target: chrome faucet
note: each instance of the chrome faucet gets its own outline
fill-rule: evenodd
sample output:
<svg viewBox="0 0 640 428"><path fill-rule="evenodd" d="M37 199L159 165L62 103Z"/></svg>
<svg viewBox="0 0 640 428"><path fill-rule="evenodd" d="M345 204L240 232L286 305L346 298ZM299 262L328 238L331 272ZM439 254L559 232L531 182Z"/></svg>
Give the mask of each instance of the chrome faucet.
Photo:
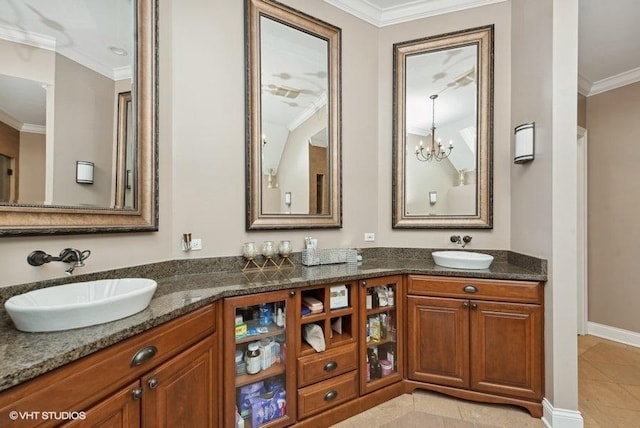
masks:
<svg viewBox="0 0 640 428"><path fill-rule="evenodd" d="M90 256L91 252L90 250L81 251L73 248L66 248L61 251L58 257L56 257L39 250L34 251L28 255L27 260L30 265L35 266L40 266L46 263L57 261L67 263L71 263L71 266L64 271L69 275L71 275L76 267L81 267L85 266L84 261Z"/></svg>
<svg viewBox="0 0 640 428"><path fill-rule="evenodd" d="M471 236L467 235L461 238L459 235L452 235L449 240L453 243L460 244L462 249L463 248L464 248L471 242L472 238Z"/></svg>

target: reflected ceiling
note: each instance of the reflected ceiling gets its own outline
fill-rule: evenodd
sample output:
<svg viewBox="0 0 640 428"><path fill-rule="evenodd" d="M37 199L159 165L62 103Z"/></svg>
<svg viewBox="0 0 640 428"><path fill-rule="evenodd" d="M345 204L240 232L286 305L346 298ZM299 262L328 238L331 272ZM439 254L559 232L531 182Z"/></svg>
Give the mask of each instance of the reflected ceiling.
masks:
<svg viewBox="0 0 640 428"><path fill-rule="evenodd" d="M132 0L2 0L0 4L0 39L26 44L57 52L113 80L131 78L134 49ZM7 94L2 88L7 86L13 92L20 90L23 96L12 99L21 101L21 105L0 105L0 109L20 124L31 126L44 126L44 117L39 119L28 115L28 112L43 111L41 105L44 99L44 92L35 87L16 86L16 82L7 76L0 75L0 93ZM119 50L120 55L113 52Z"/></svg>

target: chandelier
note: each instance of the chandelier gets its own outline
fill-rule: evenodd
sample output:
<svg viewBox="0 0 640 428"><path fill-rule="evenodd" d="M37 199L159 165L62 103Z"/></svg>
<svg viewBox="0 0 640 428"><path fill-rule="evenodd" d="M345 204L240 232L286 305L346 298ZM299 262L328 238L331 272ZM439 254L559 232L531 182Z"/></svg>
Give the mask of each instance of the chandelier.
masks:
<svg viewBox="0 0 640 428"><path fill-rule="evenodd" d="M453 143L450 139L448 151L444 150L440 139L436 140L435 133L435 101L438 96L439 95L435 94L430 96L432 103L432 122L430 143L428 143L426 147L421 139L416 149L415 153L417 159L422 162L427 162L432 160L441 161L449 156L453 148Z"/></svg>

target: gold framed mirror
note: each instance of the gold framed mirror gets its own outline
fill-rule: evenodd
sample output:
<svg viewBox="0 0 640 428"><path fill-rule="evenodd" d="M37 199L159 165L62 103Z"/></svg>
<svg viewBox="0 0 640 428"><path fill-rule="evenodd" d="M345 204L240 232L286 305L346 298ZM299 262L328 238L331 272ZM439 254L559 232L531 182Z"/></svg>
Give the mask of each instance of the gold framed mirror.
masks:
<svg viewBox="0 0 640 428"><path fill-rule="evenodd" d="M16 148L13 157L7 156L8 174L2 179L10 190L0 202L0 236L15 236L142 231L158 231L157 118L157 0L119 0L87 3L79 10L75 2L66 9L46 0L13 2L0 8L4 21L16 26L21 31L9 32L10 38L0 37L0 51L7 60L0 69L0 92L4 97L2 81L5 76L36 82L42 93L42 124L35 127L4 105L0 105L0 154L8 140L1 140L9 135L9 144ZM96 34L95 40L103 40L107 34L109 45L90 46L83 43L94 39L83 22L93 22L94 31L109 32ZM82 178L78 165L83 165Z"/></svg>
<svg viewBox="0 0 640 428"><path fill-rule="evenodd" d="M493 25L394 44L394 119L392 228L492 228L493 66Z"/></svg>
<svg viewBox="0 0 640 428"><path fill-rule="evenodd" d="M246 144L247 218L247 230L272 229L336 228L342 227L341 194L340 89L341 29L271 0L246 0L247 76L247 140Z"/></svg>

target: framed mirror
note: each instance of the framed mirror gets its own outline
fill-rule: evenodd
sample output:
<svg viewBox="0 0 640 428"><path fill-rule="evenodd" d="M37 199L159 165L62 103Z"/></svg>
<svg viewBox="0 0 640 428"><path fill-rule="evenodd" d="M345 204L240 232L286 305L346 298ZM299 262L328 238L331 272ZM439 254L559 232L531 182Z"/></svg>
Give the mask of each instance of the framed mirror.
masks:
<svg viewBox="0 0 640 428"><path fill-rule="evenodd" d="M145 231L158 231L157 121L157 0L123 0L78 2L71 0L17 0L0 4L0 53L4 60L0 68L0 188L5 189L0 195L0 236Z"/></svg>
<svg viewBox="0 0 640 428"><path fill-rule="evenodd" d="M276 2L267 0L246 0L247 74L247 165L246 169L247 191L247 230L269 229L336 228L342 226L341 207L340 54L341 32L338 28Z"/></svg>
<svg viewBox="0 0 640 428"><path fill-rule="evenodd" d="M394 81L393 204L392 224L394 228L492 228L493 52L493 25L394 44Z"/></svg>

